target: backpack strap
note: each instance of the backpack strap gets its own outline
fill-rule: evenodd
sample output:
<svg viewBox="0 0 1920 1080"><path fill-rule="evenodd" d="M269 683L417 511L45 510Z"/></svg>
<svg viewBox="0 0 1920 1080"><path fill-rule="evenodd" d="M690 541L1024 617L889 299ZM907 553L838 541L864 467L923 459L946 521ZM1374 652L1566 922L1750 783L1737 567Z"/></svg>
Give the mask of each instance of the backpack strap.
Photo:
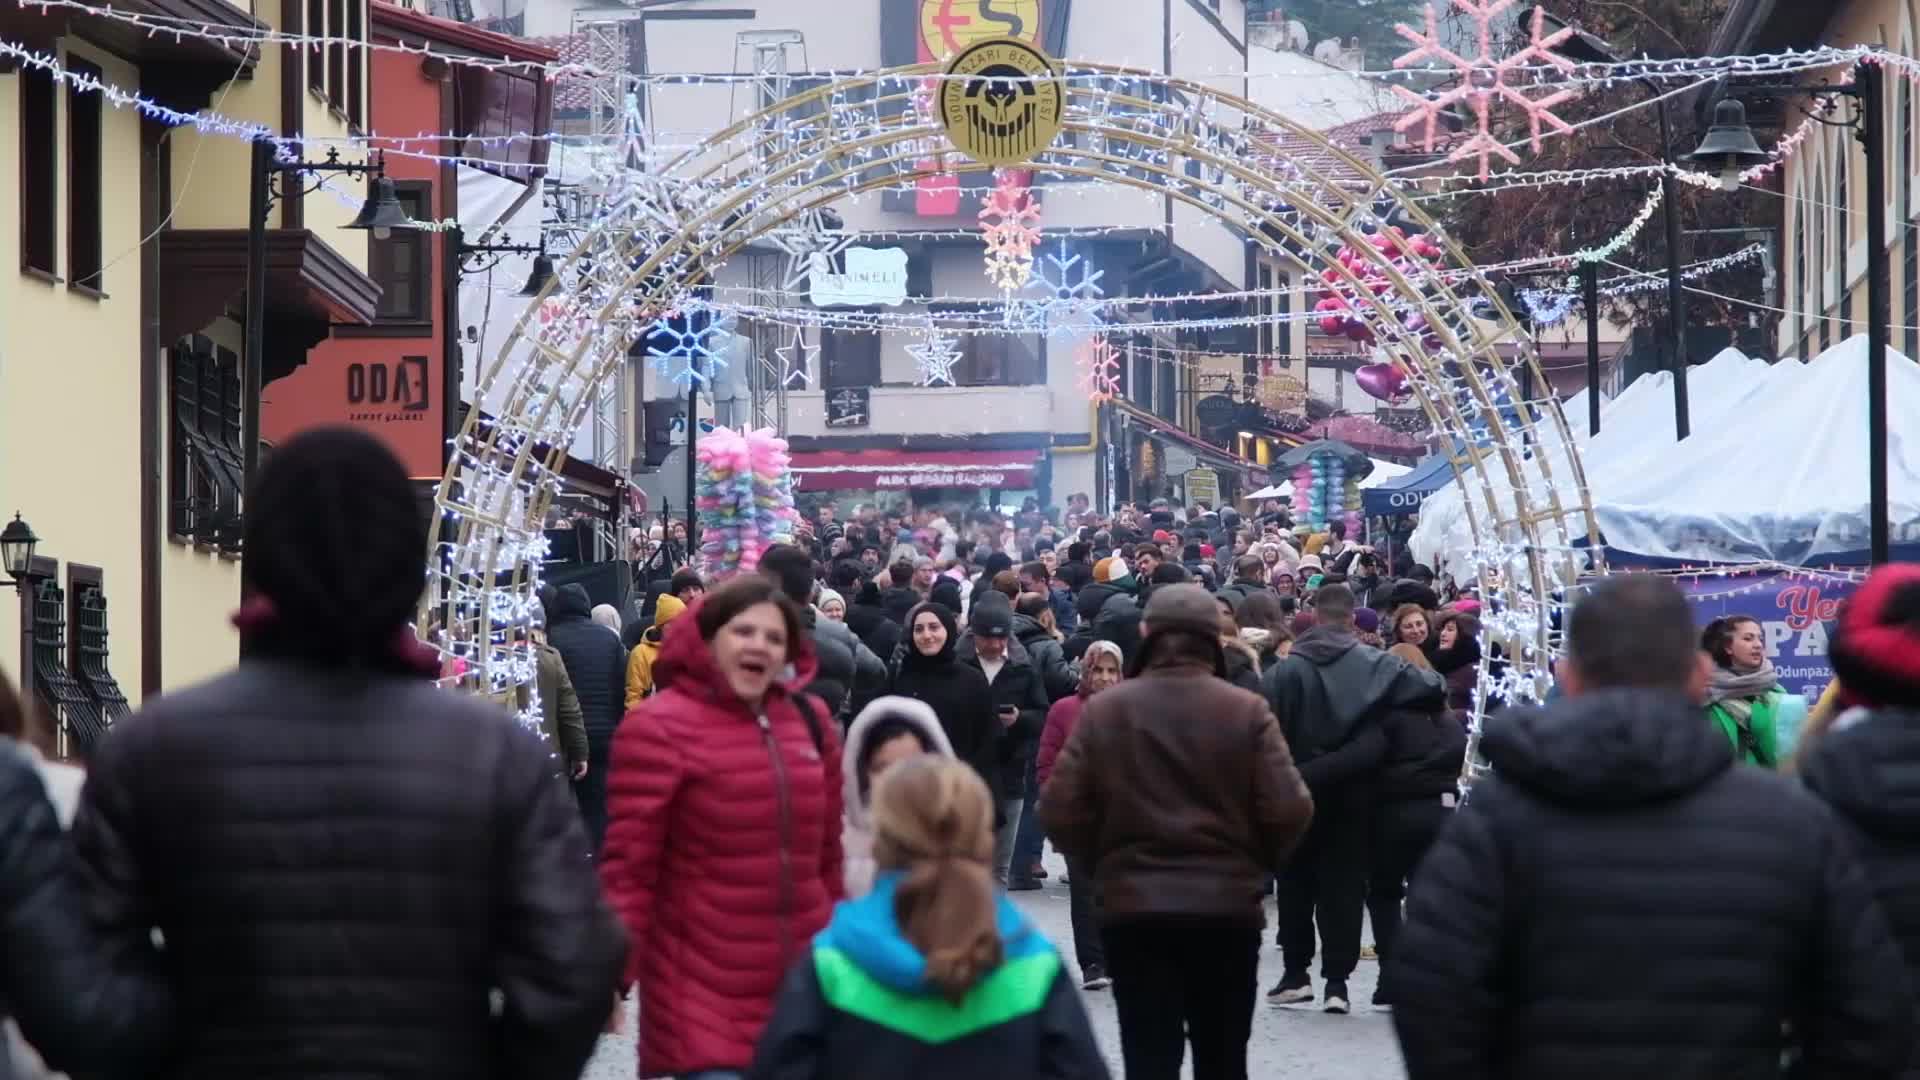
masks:
<svg viewBox="0 0 1920 1080"><path fill-rule="evenodd" d="M820 717L815 714L812 705L817 704L823 714L827 714L826 703L819 695L807 688L793 692L794 701L806 724L817 753L824 758L826 751L823 723Z"/></svg>

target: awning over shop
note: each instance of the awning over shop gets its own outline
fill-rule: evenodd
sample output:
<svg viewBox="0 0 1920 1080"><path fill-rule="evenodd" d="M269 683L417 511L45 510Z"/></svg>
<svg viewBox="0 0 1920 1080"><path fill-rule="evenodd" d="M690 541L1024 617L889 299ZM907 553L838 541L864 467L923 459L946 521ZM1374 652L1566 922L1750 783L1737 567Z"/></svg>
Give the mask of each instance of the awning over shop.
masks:
<svg viewBox="0 0 1920 1080"><path fill-rule="evenodd" d="M1123 403L1117 403L1121 422L1137 427L1149 437L1158 440L1164 445L1178 446L1190 451L1202 466L1226 471L1237 475L1258 476L1262 470L1256 463L1240 457L1183 430L1163 419Z"/></svg>
<svg viewBox="0 0 1920 1080"><path fill-rule="evenodd" d="M791 467L797 491L846 490L892 491L931 488L981 488L1021 490L1033 488L1037 454L1032 451L923 451L873 450L865 451L794 453Z"/></svg>
<svg viewBox="0 0 1920 1080"><path fill-rule="evenodd" d="M1444 454L1436 454L1421 462L1410 472L1363 491L1363 507L1366 514L1373 516L1417 513L1426 496L1454 482L1454 470L1451 460Z"/></svg>

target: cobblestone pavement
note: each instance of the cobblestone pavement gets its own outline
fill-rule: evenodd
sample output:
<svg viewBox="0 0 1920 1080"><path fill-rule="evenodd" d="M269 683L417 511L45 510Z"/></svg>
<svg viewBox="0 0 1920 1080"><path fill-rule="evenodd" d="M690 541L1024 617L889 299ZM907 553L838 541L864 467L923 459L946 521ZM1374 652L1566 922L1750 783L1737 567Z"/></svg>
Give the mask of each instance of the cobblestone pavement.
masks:
<svg viewBox="0 0 1920 1080"><path fill-rule="evenodd" d="M1377 974L1377 963L1363 958L1349 985L1356 1011L1348 1016L1330 1016L1319 1011L1318 1005L1275 1008L1264 1003L1264 991L1278 978L1279 954L1271 945L1271 929L1261 959L1261 1001L1257 1004L1249 1050L1249 1075L1262 1080L1293 1076L1306 1080L1399 1080L1405 1075L1387 1011L1369 1006ZM1073 972L1067 888L1058 881L1065 867L1050 855L1048 865L1053 875L1042 891L1013 894L1018 903L1058 946ZM624 1034L604 1036L583 1080L635 1080L634 1027L630 1020ZM1088 1011L1115 1078L1122 1077L1116 1014L1111 992L1084 994Z"/></svg>

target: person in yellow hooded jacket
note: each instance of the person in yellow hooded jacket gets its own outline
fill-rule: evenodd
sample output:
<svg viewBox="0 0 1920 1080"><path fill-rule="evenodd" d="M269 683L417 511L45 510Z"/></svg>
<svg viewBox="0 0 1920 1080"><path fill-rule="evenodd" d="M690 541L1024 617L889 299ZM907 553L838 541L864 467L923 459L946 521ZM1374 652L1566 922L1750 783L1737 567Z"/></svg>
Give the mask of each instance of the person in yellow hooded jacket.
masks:
<svg viewBox="0 0 1920 1080"><path fill-rule="evenodd" d="M687 610L687 605L672 593L665 593L657 598L653 625L644 632L640 641L630 652L626 677L625 706L630 709L654 692L653 665L661 649L666 625Z"/></svg>

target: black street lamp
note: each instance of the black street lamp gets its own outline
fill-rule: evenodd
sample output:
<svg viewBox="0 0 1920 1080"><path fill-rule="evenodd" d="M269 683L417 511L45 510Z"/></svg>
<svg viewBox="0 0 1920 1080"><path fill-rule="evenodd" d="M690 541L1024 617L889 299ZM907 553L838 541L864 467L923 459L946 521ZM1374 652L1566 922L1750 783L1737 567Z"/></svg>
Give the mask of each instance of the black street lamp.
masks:
<svg viewBox="0 0 1920 1080"><path fill-rule="evenodd" d="M1680 257L1680 226L1668 99L1651 79L1640 76L1639 80L1655 93L1661 145L1662 175L1662 200L1668 259L1666 271L1674 389L1675 426L1677 439L1684 440L1690 433L1687 375L1688 362L1685 338L1685 306ZM1576 29L1571 38L1553 51L1571 60L1587 63L1620 63L1625 59L1605 41L1592 34ZM1549 13L1545 17L1546 30L1553 32L1570 26L1565 20ZM1524 18L1530 19L1533 12L1530 8ZM1597 428L1597 415L1592 422Z"/></svg>
<svg viewBox="0 0 1920 1080"><path fill-rule="evenodd" d="M4 569L10 580L0 584L18 588L30 575L35 549L39 539L28 524L23 521L17 511L14 518L0 532L0 567Z"/></svg>
<svg viewBox="0 0 1920 1080"><path fill-rule="evenodd" d="M253 140L252 148L249 216L248 221L244 389L244 483L250 485L256 475L260 436L260 410L264 378L264 341L267 226L276 197L287 193L274 191L276 177L316 176L312 189L316 189L327 174L368 175L370 196L355 219L345 227L369 231L376 239L386 239L392 229L418 227L398 200L393 182L385 176L383 155L365 163L340 162L338 148L330 149L324 161L281 160L275 140L263 137Z"/></svg>
<svg viewBox="0 0 1920 1080"><path fill-rule="evenodd" d="M1773 96L1838 96L1852 99L1857 105L1854 115L1836 124L1851 128L1864 149L1867 209L1868 302L1869 512L1871 561L1876 566L1890 561L1891 527L1889 508L1887 362L1890 310L1890 268L1886 240L1886 120L1884 110L1884 75L1881 67L1863 60L1855 66L1852 81L1846 85L1744 84L1739 88L1750 94ZM1766 160L1746 123L1744 105L1730 97L1716 104L1715 124L1691 160L1717 164L1723 188L1744 169Z"/></svg>

